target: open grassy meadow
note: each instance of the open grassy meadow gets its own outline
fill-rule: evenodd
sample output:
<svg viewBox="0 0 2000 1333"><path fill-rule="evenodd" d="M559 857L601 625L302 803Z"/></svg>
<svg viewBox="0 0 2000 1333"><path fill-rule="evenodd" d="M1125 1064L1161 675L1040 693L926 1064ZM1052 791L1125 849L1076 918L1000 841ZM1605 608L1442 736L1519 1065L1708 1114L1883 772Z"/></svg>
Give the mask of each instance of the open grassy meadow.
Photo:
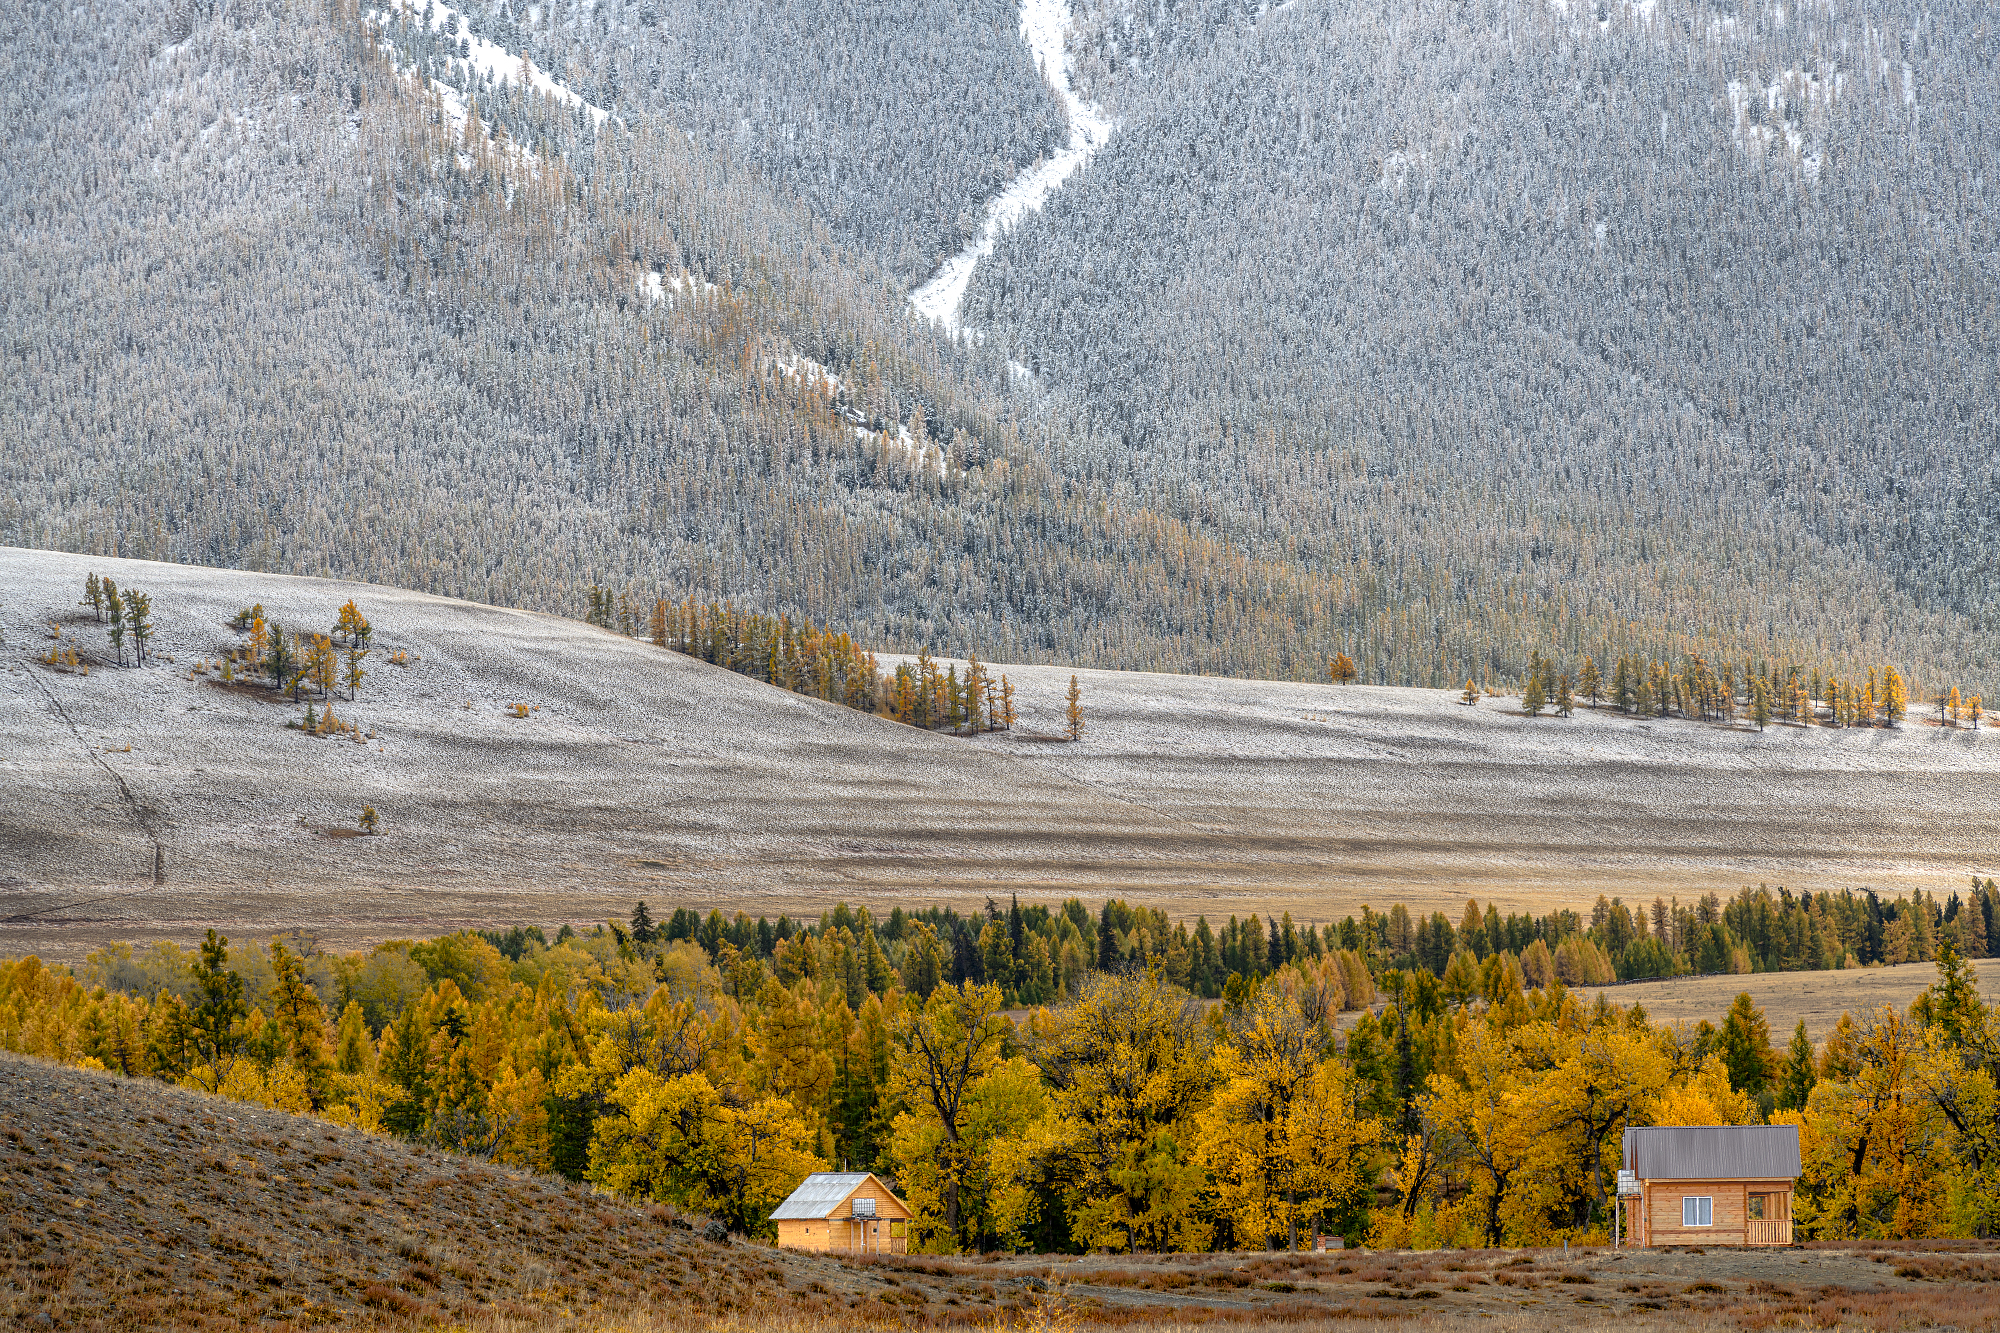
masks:
<svg viewBox="0 0 2000 1333"><path fill-rule="evenodd" d="M836 901L889 906L1121 896L1189 917L1282 913L1321 922L1394 901L1457 915L1469 895L1508 911L1587 906L1602 891L1632 900L1731 892L1745 884L1949 892L2000 863L2000 744L1989 731L1746 729L1592 713L1527 719L1505 698L1466 708L1450 692L1082 671L1086 738L1057 741L1068 669L1006 666L1022 716L1016 732L967 739L929 733L782 691L584 623L367 585L6 548L0 572L0 953L76 957L105 940L302 930L335 947L491 924L585 922L628 913L635 899L813 916ZM352 733L316 738L291 728L308 704L208 669L243 639L227 622L252 603L285 627L327 629L350 597L374 623L376 645L356 700L330 701ZM113 666L106 633L78 600L92 570L153 596L156 654L145 667ZM379 833L358 835L363 806L379 811ZM74 650L77 668L45 660Z"/></svg>

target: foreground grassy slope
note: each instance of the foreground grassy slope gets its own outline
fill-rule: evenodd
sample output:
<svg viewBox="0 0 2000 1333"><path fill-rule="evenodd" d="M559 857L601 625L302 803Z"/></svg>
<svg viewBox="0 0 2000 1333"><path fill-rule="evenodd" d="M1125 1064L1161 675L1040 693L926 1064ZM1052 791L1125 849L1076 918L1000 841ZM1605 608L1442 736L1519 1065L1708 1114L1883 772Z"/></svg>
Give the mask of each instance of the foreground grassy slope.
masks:
<svg viewBox="0 0 2000 1333"><path fill-rule="evenodd" d="M966 740L926 733L780 691L578 622L368 585L0 548L0 843L0 949L64 957L109 939L306 928L334 945L520 920L548 923L628 913L634 898L814 914L837 899L877 904L1120 894L1190 916L1290 910L1299 920L1338 918L1368 901L1459 912L1468 893L1507 910L1770 884L1952 891L2000 862L2000 746L1989 731L1772 729L1766 733L1593 714L1528 720L1499 700L1468 710L1450 692L1325 686L1137 673L1081 672L1090 731L1082 744L1055 743L1067 670L1010 666L1023 719L1016 735ZM253 601L286 627L326 629L349 597L373 620L377 646L358 703L334 703L372 739L312 739L284 726L305 710L262 689L189 678L189 664L237 645L228 617ZM64 672L42 665L52 621L85 662L110 660L105 634L76 603L89 570L152 593L160 656L150 667ZM364 804L381 813L380 837L350 837Z"/></svg>
<svg viewBox="0 0 2000 1333"><path fill-rule="evenodd" d="M608 1307L666 1300L718 1313L784 1298L787 1276L751 1252L703 1242L658 1209L648 1211L551 1179L429 1151L330 1124L161 1085L0 1055L0 1161L8 1218L0 1314L11 1324L45 1312L61 1327L194 1328L285 1321L300 1325L452 1319L483 1311L528 1315L551 1308Z"/></svg>

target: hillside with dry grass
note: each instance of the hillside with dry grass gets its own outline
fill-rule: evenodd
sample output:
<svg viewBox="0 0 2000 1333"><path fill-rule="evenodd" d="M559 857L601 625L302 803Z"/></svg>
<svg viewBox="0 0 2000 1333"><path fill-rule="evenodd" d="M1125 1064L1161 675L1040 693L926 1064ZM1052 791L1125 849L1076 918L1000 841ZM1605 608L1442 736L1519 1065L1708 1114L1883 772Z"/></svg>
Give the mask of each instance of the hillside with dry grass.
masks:
<svg viewBox="0 0 2000 1333"><path fill-rule="evenodd" d="M845 1261L699 1237L692 1221L544 1177L176 1088L0 1055L0 1186L9 1204L0 1246L0 1316L10 1327L119 1330L258 1327L395 1328L442 1324L504 1333L572 1329L811 1333L831 1328L952 1326L1163 1329L1211 1323L1289 1330L1366 1327L1511 1329L1616 1326L1622 1329L2000 1328L2000 1265L1991 1242L1846 1243L1780 1251L1507 1250L1405 1253L918 1257Z"/></svg>
<svg viewBox="0 0 2000 1333"><path fill-rule="evenodd" d="M1757 883L1951 892L2000 861L2000 746L1988 729L1845 729L1736 727L1578 711L1574 718L1526 718L1505 698L1464 708L1452 692L1082 671L1085 740L1059 743L1067 669L1010 666L1022 720L1016 731L971 739L931 734L775 688L580 622L364 584L0 549L0 844L0 950L76 958L105 939L191 938L208 924L245 936L299 928L339 945L517 921L587 921L627 913L634 898L812 915L836 901L979 904L987 897L1133 896L1185 917L1290 911L1297 920L1335 920L1369 902L1459 913L1468 894L1510 910L1574 906L1603 893L1695 895ZM357 698L299 699L208 669L244 642L228 621L254 603L287 628L325 630L350 598L373 621L376 646ZM156 638L147 667L115 667L106 631L78 601L91 571L152 595ZM289 725L329 703L349 732L312 737ZM379 834L357 837L363 807L379 811Z"/></svg>

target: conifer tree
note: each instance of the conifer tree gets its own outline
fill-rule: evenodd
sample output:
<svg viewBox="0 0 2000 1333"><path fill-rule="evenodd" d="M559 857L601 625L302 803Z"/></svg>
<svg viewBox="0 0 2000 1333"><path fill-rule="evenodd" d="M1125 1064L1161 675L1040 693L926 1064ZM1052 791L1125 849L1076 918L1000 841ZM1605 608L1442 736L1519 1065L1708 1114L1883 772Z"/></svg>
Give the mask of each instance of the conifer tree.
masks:
<svg viewBox="0 0 2000 1333"><path fill-rule="evenodd" d="M379 818L375 809L372 805L364 805L358 820L358 827L364 834L373 834L377 832L379 825Z"/></svg>
<svg viewBox="0 0 2000 1333"><path fill-rule="evenodd" d="M350 702L358 698L358 686L368 673L363 668L361 664L370 651L364 638L351 638L345 653L344 681L350 692Z"/></svg>
<svg viewBox="0 0 2000 1333"><path fill-rule="evenodd" d="M344 638L350 643L366 644L372 636L372 628L354 601L351 599L341 607L337 617L335 634Z"/></svg>
<svg viewBox="0 0 2000 1333"><path fill-rule="evenodd" d="M1013 688L1007 676L1003 674L1001 678L1001 700L1003 724L1010 731L1015 724L1016 714L1013 699Z"/></svg>
<svg viewBox="0 0 2000 1333"><path fill-rule="evenodd" d="M305 668L304 674L318 692L322 699L329 696L336 682L337 659L330 637L314 633L307 641Z"/></svg>
<svg viewBox="0 0 2000 1333"><path fill-rule="evenodd" d="M1557 713L1565 719L1573 714L1574 704L1570 677L1565 673L1558 678L1554 698L1554 706Z"/></svg>
<svg viewBox="0 0 2000 1333"><path fill-rule="evenodd" d="M1479 698L1479 692L1472 679L1468 678L1465 683L1461 696L1460 702L1466 706L1477 706Z"/></svg>
<svg viewBox="0 0 2000 1333"><path fill-rule="evenodd" d="M1593 658L1587 656L1583 664L1578 680L1578 692L1588 699L1593 710L1599 705L1603 684L1600 672Z"/></svg>
<svg viewBox="0 0 2000 1333"><path fill-rule="evenodd" d="M127 631L124 602L117 587L107 578L102 581L108 622L108 636L113 650L116 663L121 666L123 661L122 650Z"/></svg>
<svg viewBox="0 0 2000 1333"><path fill-rule="evenodd" d="M1752 716L1758 731L1763 732L1771 719L1771 704L1769 692L1762 678L1758 678L1753 681Z"/></svg>
<svg viewBox="0 0 2000 1333"><path fill-rule="evenodd" d="M1908 693L1906 684L1898 671L1892 667L1885 669L1883 687L1883 716L1886 724L1892 726L1900 724L1906 715L1908 704Z"/></svg>
<svg viewBox="0 0 2000 1333"><path fill-rule="evenodd" d="M1808 1034L1804 1021L1800 1020L1796 1026L1780 1076L1776 1105L1782 1110L1803 1111L1818 1076L1813 1044Z"/></svg>
<svg viewBox="0 0 2000 1333"><path fill-rule="evenodd" d="M291 682L296 664L296 657L281 626L274 621L267 629L269 652L263 663L276 689L283 689Z"/></svg>
<svg viewBox="0 0 2000 1333"><path fill-rule="evenodd" d="M94 571L86 577L84 594L81 604L90 608L95 619L101 622L103 613L103 591L98 575Z"/></svg>
<svg viewBox="0 0 2000 1333"><path fill-rule="evenodd" d="M665 648L668 644L668 621L669 611L668 604L664 598L657 598L652 609L650 623L651 641L656 646Z"/></svg>
<svg viewBox="0 0 2000 1333"><path fill-rule="evenodd" d="M1537 718L1547 703L1543 691L1542 675L1539 669L1534 669L1529 673L1522 696L1522 710L1530 718Z"/></svg>
<svg viewBox="0 0 2000 1333"><path fill-rule="evenodd" d="M219 1087L243 1039L239 1025L247 1013L241 976L228 968L228 940L210 927L190 970L194 988L190 1015L193 1041L199 1061L208 1067L212 1079L211 1092Z"/></svg>
<svg viewBox="0 0 2000 1333"><path fill-rule="evenodd" d="M1336 654L1329 664L1329 675L1334 682L1342 684L1351 684L1358 676L1358 669L1350 656L1343 651Z"/></svg>
<svg viewBox="0 0 2000 1333"><path fill-rule="evenodd" d="M331 1069L326 1056L325 1012L319 999L307 981L302 960L286 946L281 938L272 938L269 951L275 984L272 996L274 1022L282 1052L304 1080L313 1110L324 1107Z"/></svg>
<svg viewBox="0 0 2000 1333"><path fill-rule="evenodd" d="M1083 737L1085 726L1080 687L1077 676L1072 673L1066 697L1066 717L1068 740L1073 741L1080 741Z"/></svg>

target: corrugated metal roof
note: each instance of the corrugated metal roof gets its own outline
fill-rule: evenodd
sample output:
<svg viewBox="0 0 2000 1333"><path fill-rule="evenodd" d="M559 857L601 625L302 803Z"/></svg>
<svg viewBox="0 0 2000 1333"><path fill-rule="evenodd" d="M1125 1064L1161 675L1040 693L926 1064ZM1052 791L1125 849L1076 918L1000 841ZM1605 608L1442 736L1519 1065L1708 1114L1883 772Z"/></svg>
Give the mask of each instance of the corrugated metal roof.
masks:
<svg viewBox="0 0 2000 1333"><path fill-rule="evenodd" d="M870 1177L868 1172L810 1173L771 1215L771 1220L802 1219L821 1219L826 1217Z"/></svg>
<svg viewBox="0 0 2000 1333"><path fill-rule="evenodd" d="M1623 1138L1623 1165L1643 1180L1750 1179L1796 1178L1802 1173L1798 1131L1794 1126L1661 1126L1626 1128Z"/></svg>

